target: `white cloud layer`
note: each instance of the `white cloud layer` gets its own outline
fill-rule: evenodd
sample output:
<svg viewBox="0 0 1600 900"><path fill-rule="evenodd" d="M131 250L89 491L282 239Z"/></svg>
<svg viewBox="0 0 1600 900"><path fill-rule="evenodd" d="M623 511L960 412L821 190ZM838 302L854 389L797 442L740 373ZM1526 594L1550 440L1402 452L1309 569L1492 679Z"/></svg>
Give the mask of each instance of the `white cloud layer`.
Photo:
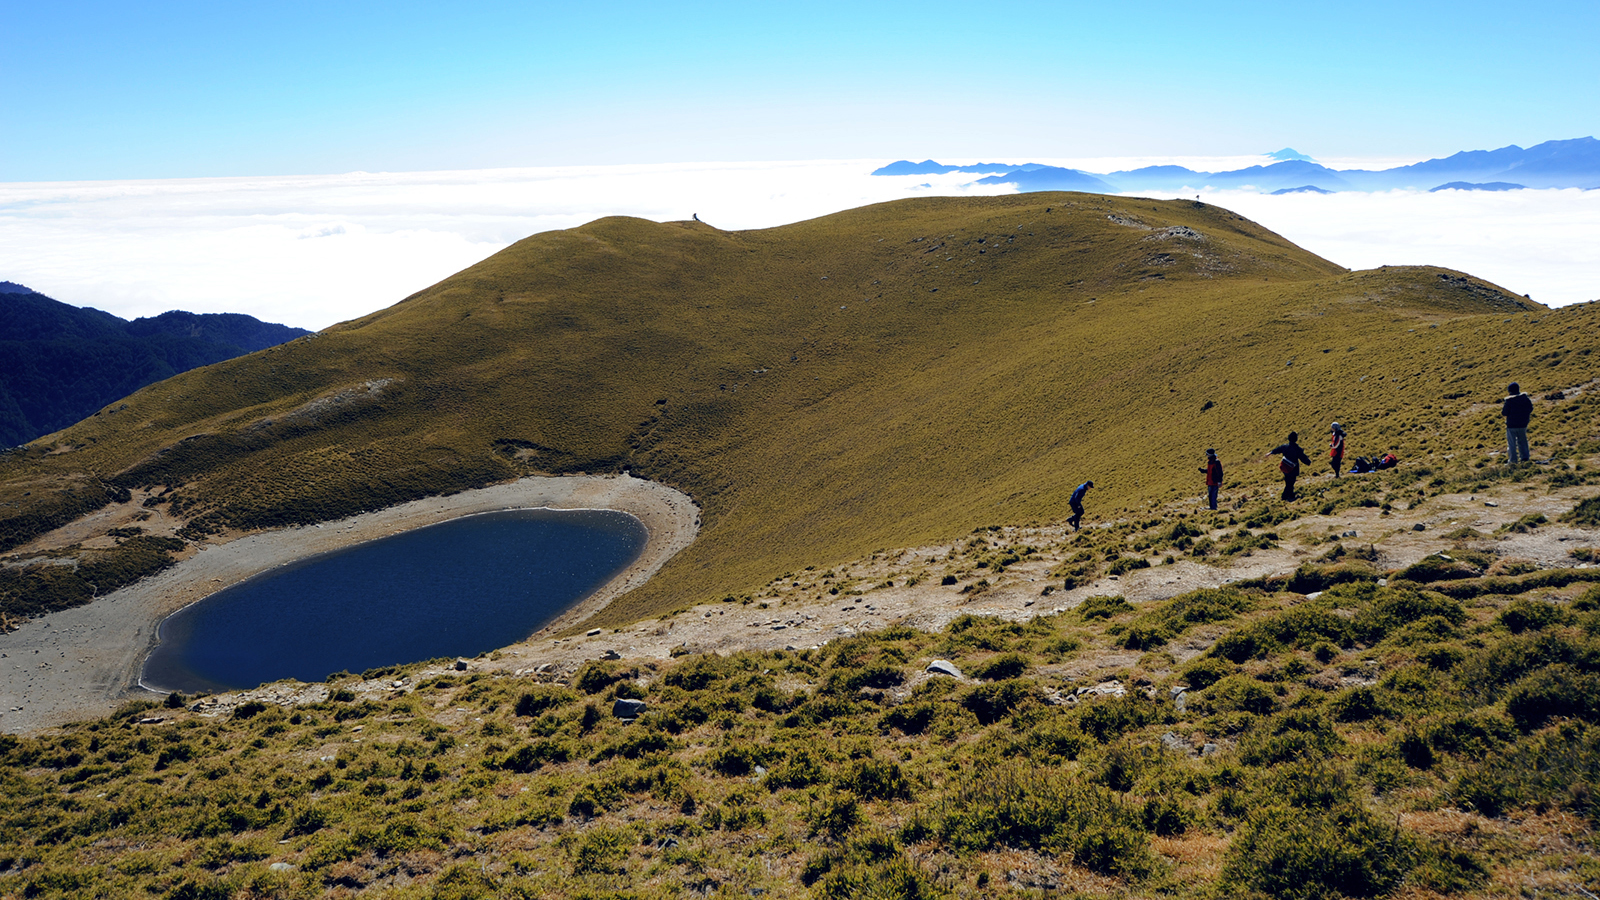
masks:
<svg viewBox="0 0 1600 900"><path fill-rule="evenodd" d="M98 307L127 318L173 310L247 313L267 320L317 329L385 307L527 236L619 213L665 222L693 215L727 230L770 227L871 203L913 196L1007 193L1011 187L970 185L971 175L870 177L881 160L574 167L290 177L0 184L0 279L20 282L66 303ZM1206 199L1234 209L1328 259L1353 268L1400 263L1426 263L1462 269L1554 306L1600 297L1600 191L1518 191L1265 196L1239 192L1212 193ZM1149 164L1149 159L1094 160L1096 172Z"/></svg>

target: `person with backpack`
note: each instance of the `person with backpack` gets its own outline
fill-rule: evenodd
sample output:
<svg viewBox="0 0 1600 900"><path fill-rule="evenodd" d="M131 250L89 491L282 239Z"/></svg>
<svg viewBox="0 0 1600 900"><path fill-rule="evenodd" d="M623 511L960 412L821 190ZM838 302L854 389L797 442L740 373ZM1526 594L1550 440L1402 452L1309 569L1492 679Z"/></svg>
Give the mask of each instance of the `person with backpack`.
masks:
<svg viewBox="0 0 1600 900"><path fill-rule="evenodd" d="M1331 428L1330 453L1330 462L1335 479L1341 477L1341 469L1345 446L1345 433L1339 422L1333 422Z"/></svg>
<svg viewBox="0 0 1600 900"><path fill-rule="evenodd" d="M1223 469L1214 449L1208 447L1206 451L1207 457L1206 465L1198 470L1205 474L1209 505L1210 510L1216 510L1218 506L1218 492L1223 480Z"/></svg>
<svg viewBox="0 0 1600 900"><path fill-rule="evenodd" d="M1073 511L1073 515L1068 519L1068 523L1077 531L1084 513L1083 499L1089 489L1095 486L1091 479L1079 485L1070 496L1069 504Z"/></svg>
<svg viewBox="0 0 1600 900"><path fill-rule="evenodd" d="M1284 477L1284 489L1282 497L1284 501L1296 500L1295 485L1302 463L1309 464L1310 460L1298 443L1298 433L1290 432L1285 443L1269 451L1269 455L1278 455L1282 456L1279 467Z"/></svg>
<svg viewBox="0 0 1600 900"><path fill-rule="evenodd" d="M1526 431L1530 420L1533 407L1531 396L1521 391L1518 383L1511 383L1508 387L1508 395L1502 403L1502 414L1505 420L1509 463L1513 465L1520 461L1527 462L1530 458Z"/></svg>

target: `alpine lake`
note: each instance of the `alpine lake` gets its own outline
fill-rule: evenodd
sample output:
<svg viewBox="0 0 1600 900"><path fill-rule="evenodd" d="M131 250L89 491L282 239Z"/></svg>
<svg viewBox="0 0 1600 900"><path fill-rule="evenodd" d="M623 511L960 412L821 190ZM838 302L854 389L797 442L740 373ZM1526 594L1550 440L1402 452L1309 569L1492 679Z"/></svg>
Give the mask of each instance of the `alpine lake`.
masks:
<svg viewBox="0 0 1600 900"><path fill-rule="evenodd" d="M523 640L626 569L643 551L649 534L637 517L609 510L521 509L473 515L396 534L280 566L211 595L171 615L159 626L158 643L145 662L141 682L154 691L208 692L243 689L289 677L311 683L331 675L438 658L471 657Z"/></svg>

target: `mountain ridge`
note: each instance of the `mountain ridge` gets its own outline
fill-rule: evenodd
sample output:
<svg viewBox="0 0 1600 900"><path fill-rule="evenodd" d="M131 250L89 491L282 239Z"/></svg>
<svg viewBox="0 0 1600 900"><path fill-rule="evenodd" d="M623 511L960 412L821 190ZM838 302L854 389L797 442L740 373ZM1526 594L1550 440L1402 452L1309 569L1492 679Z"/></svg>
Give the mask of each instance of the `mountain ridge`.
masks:
<svg viewBox="0 0 1600 900"><path fill-rule="evenodd" d="M1515 182L1531 188L1600 188L1600 142L1591 137L1547 141L1526 149L1513 144L1493 151L1461 151L1450 156L1383 170L1334 170L1318 164L1309 157L1286 148L1267 155L1278 162L1222 172L1202 172L1175 165L1153 166L1101 174L1061 168L1084 179L1085 189L1118 192L1253 188L1265 192L1310 185L1328 192L1407 189L1424 190L1443 183ZM1027 174L1039 165L1005 167L990 163L972 167L947 166L930 160L915 164L903 160L876 169L872 175L914 174L906 167L916 167L916 174L945 174L958 171L994 173L976 183L1015 183L1021 191L1053 189L1079 189L1064 183L1059 187ZM1095 187L1089 178L1105 186Z"/></svg>
<svg viewBox="0 0 1600 900"><path fill-rule="evenodd" d="M304 329L267 323L243 314L196 314L177 310L129 321L94 308L69 306L16 283L0 282L0 406L0 446L18 445L67 426L150 383L193 368L270 347L310 333Z"/></svg>

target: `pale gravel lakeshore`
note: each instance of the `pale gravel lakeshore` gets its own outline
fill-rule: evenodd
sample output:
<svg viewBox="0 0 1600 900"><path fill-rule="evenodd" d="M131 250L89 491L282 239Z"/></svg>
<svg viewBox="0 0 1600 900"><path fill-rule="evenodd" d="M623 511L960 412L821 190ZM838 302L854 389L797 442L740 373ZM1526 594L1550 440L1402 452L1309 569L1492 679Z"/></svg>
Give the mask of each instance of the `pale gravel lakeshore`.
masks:
<svg viewBox="0 0 1600 900"><path fill-rule="evenodd" d="M694 541L699 525L699 509L687 495L660 484L623 475L534 477L443 497L428 498L334 522L251 534L201 549L167 570L80 607L45 615L0 638L0 733L26 733L108 713L131 698L161 696L140 688L138 678L161 621L177 610L238 582L288 563L393 534L475 514L514 509L608 509L633 515L645 525L649 539L639 558L620 575L561 615L546 630L557 630L575 624L654 575L667 560Z"/></svg>

